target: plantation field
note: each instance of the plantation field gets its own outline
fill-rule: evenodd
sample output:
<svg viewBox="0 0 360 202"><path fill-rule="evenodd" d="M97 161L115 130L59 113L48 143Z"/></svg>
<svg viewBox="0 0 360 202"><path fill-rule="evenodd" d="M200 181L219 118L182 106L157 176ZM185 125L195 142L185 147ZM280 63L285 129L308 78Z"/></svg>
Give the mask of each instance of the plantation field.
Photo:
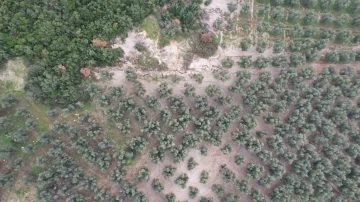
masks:
<svg viewBox="0 0 360 202"><path fill-rule="evenodd" d="M315 202L360 201L360 51L359 47L360 37L359 22L360 2L356 0L252 0L239 1L225 0L185 1L181 0L145 1L124 2L120 7L129 9L123 13L104 2L73 4L81 7L76 12L69 1L63 1L51 7L73 15L67 22L78 23L82 15L88 14L87 10L95 9L102 20L121 16L114 24L92 23L82 27L100 34L93 36L76 28L73 40L83 44L73 56L67 48L69 59L49 62L47 58L54 58L53 46L47 40L42 42L41 60L32 60L30 50L20 57L5 55L6 51L22 47L18 45L0 50L0 201L52 201L79 202L96 201L119 202L183 202L187 201L208 202L263 202L270 201L281 202L310 201ZM121 29L116 37L110 30ZM50 11L56 16L64 16L58 11ZM84 55L85 64L75 54ZM36 37L20 43L33 43ZM97 27L108 27L102 33ZM110 13L102 13L103 8Z"/></svg>

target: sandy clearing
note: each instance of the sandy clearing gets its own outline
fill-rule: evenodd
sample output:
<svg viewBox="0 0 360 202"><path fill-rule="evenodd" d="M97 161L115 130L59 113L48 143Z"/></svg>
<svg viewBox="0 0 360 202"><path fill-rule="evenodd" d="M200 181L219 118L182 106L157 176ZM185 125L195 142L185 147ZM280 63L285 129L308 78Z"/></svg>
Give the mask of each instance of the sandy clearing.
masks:
<svg viewBox="0 0 360 202"><path fill-rule="evenodd" d="M26 66L24 62L21 58L15 58L13 59L8 61L5 65L5 69L1 71L0 72L0 81L3 81L4 83L8 83L12 85L15 91L16 90L22 90L24 86L24 78L26 74Z"/></svg>

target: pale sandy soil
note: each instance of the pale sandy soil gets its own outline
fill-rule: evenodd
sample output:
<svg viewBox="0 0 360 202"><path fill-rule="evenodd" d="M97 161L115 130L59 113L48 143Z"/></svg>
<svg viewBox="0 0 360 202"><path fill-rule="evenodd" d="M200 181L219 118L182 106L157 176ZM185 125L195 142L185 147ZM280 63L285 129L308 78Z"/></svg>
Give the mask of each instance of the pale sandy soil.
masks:
<svg viewBox="0 0 360 202"><path fill-rule="evenodd" d="M21 58L14 58L16 59L9 60L5 65L5 66L4 70L0 70L0 81L1 81L5 83L3 84L10 85L16 90L22 90L24 86L24 82L23 78L25 77L26 71L26 66L24 62Z"/></svg>
<svg viewBox="0 0 360 202"><path fill-rule="evenodd" d="M183 54L189 47L186 40L179 43L176 41L171 41L170 44L160 48L157 41L155 41L147 37L147 35L145 31L138 33L134 31L130 31L127 37L124 42L119 38L115 39L115 43L111 46L114 48L118 48L119 47L123 49L125 54L125 66L133 66L135 61L138 56L142 54L141 52L137 51L134 47L137 42L144 44L147 49L147 51L150 55L158 60L160 64L165 63L168 68L173 71L181 70L183 61Z"/></svg>

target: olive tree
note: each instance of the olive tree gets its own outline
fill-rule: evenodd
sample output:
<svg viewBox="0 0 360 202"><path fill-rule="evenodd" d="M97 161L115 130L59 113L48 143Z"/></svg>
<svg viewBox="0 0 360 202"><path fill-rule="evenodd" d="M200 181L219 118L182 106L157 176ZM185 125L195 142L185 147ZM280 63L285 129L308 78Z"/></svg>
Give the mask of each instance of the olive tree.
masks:
<svg viewBox="0 0 360 202"><path fill-rule="evenodd" d="M224 82L230 79L231 77L229 71L225 70L221 70L217 69L218 70L214 70L213 73L215 79L219 80Z"/></svg>
<svg viewBox="0 0 360 202"><path fill-rule="evenodd" d="M187 169L190 170L191 170L197 166L198 164L194 159L192 156L188 161L187 164Z"/></svg>
<svg viewBox="0 0 360 202"><path fill-rule="evenodd" d="M233 11L237 10L237 3L233 2L231 2L227 4L227 7L230 13L235 12Z"/></svg>
<svg viewBox="0 0 360 202"><path fill-rule="evenodd" d="M144 123L143 127L141 131L141 132L146 133L150 136L156 135L160 129L160 123L158 121L150 120L145 120Z"/></svg>
<svg viewBox="0 0 360 202"><path fill-rule="evenodd" d="M240 197L234 194L230 193L228 194L220 200L222 201L220 202L240 202Z"/></svg>
<svg viewBox="0 0 360 202"><path fill-rule="evenodd" d="M257 42L256 50L260 53L262 53L268 48L269 44L269 42L265 39L259 39Z"/></svg>
<svg viewBox="0 0 360 202"><path fill-rule="evenodd" d="M238 63L239 66L243 68L247 68L251 67L252 62L251 57L252 56L242 56L241 55L240 60Z"/></svg>
<svg viewBox="0 0 360 202"><path fill-rule="evenodd" d="M284 51L286 45L284 41L278 40L276 41L275 42L273 48L273 53L280 53Z"/></svg>
<svg viewBox="0 0 360 202"><path fill-rule="evenodd" d="M150 170L146 167L141 167L135 175L135 178L139 181L147 181L149 180Z"/></svg>
<svg viewBox="0 0 360 202"><path fill-rule="evenodd" d="M153 179L152 183L151 184L153 189L158 192L162 192L164 189L164 187L161 183L159 179Z"/></svg>
<svg viewBox="0 0 360 202"><path fill-rule="evenodd" d="M221 91L220 88L216 85L208 85L205 89L206 94L210 97L216 96L220 96L221 95Z"/></svg>
<svg viewBox="0 0 360 202"><path fill-rule="evenodd" d="M176 170L176 167L170 166L172 165L168 165L164 167L163 171L163 175L165 179L168 179L174 175Z"/></svg>
<svg viewBox="0 0 360 202"><path fill-rule="evenodd" d="M126 78L128 81L132 81L132 82L137 80L138 76L135 69L131 67L130 67L125 70Z"/></svg>
<svg viewBox="0 0 360 202"><path fill-rule="evenodd" d="M249 163L248 163L246 167L246 171L247 177L258 180L259 179L261 174L262 174L264 170L263 166L258 165L253 162Z"/></svg>
<svg viewBox="0 0 360 202"><path fill-rule="evenodd" d="M234 60L233 60L229 57L227 57L223 59L222 58L221 63L222 67L229 68L231 68L234 64Z"/></svg>
<svg viewBox="0 0 360 202"><path fill-rule="evenodd" d="M202 171L200 175L200 183L205 184L206 184L206 183L208 180L209 175L208 172L204 171Z"/></svg>
<svg viewBox="0 0 360 202"><path fill-rule="evenodd" d="M235 181L236 177L234 172L229 169L229 168L226 167L221 170L222 176L223 181L227 183L231 182L233 183Z"/></svg>
<svg viewBox="0 0 360 202"><path fill-rule="evenodd" d="M194 199L198 194L199 193L199 189L195 187L191 186L189 186L189 195L190 199Z"/></svg>
<svg viewBox="0 0 360 202"><path fill-rule="evenodd" d="M161 147L155 147L150 151L149 156L151 161L156 164L163 161L165 157L165 150Z"/></svg>
<svg viewBox="0 0 360 202"><path fill-rule="evenodd" d="M175 194L171 193L167 194L165 196L165 202L175 202L176 200Z"/></svg>
<svg viewBox="0 0 360 202"><path fill-rule="evenodd" d="M250 47L252 42L250 38L243 38L240 42L240 47L242 50L243 51L247 51L249 47Z"/></svg>
<svg viewBox="0 0 360 202"><path fill-rule="evenodd" d="M248 181L246 180L236 180L234 184L236 189L240 191L241 192L246 193L244 194L249 194L250 190L250 188L248 184Z"/></svg>
<svg viewBox="0 0 360 202"><path fill-rule="evenodd" d="M183 173L181 174L175 179L175 183L179 185L183 188L187 187L186 186L187 181L188 183L189 178L187 174Z"/></svg>
<svg viewBox="0 0 360 202"><path fill-rule="evenodd" d="M169 88L167 83L161 83L158 89L157 90L158 93L160 98L164 98L170 96L173 92L171 88Z"/></svg>

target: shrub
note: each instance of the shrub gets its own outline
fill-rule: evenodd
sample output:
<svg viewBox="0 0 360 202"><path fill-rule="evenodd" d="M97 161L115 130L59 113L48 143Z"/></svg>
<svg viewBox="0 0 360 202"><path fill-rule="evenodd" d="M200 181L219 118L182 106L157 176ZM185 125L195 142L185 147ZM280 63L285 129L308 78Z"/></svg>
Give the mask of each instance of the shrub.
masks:
<svg viewBox="0 0 360 202"><path fill-rule="evenodd" d="M270 1L273 6L284 6L285 0L272 0Z"/></svg>
<svg viewBox="0 0 360 202"><path fill-rule="evenodd" d="M59 115L59 113L57 109L51 109L53 110L48 110L46 113L47 116L50 117L55 117Z"/></svg>
<svg viewBox="0 0 360 202"><path fill-rule="evenodd" d="M285 17L285 9L280 7L281 8L277 7L273 7L271 11L271 15L270 13L272 19L279 21L284 19Z"/></svg>
<svg viewBox="0 0 360 202"><path fill-rule="evenodd" d="M234 61L229 57L227 57L223 59L222 58L221 63L222 67L229 68L230 68L234 65Z"/></svg>
<svg viewBox="0 0 360 202"><path fill-rule="evenodd" d="M284 41L278 40L276 41L275 42L273 48L273 53L280 53L284 51L285 45L286 45Z"/></svg>
<svg viewBox="0 0 360 202"><path fill-rule="evenodd" d="M149 179L150 170L146 167L141 167L135 175L135 178L140 181L148 181Z"/></svg>
<svg viewBox="0 0 360 202"><path fill-rule="evenodd" d="M243 38L240 42L240 46L242 50L243 51L247 51L248 49L251 45L251 39L249 38Z"/></svg>
<svg viewBox="0 0 360 202"><path fill-rule="evenodd" d="M212 2L212 0L205 0L204 3L205 6L207 6L211 4Z"/></svg>
<svg viewBox="0 0 360 202"><path fill-rule="evenodd" d="M103 80L109 80L113 79L114 73L108 71L104 69L101 69L100 72L100 79Z"/></svg>
<svg viewBox="0 0 360 202"><path fill-rule="evenodd" d="M263 39L259 39L257 43L256 49L259 53L263 53L268 47L269 46L269 42L267 40Z"/></svg>
<svg viewBox="0 0 360 202"><path fill-rule="evenodd" d="M159 179L153 179L152 184L151 184L153 189L158 192L162 192L164 189L164 187L161 183Z"/></svg>
<svg viewBox="0 0 360 202"><path fill-rule="evenodd" d="M344 30L340 30L336 35L336 40L337 42L345 44L350 43L353 38L353 36L351 30L343 29Z"/></svg>
<svg viewBox="0 0 360 202"><path fill-rule="evenodd" d="M317 22L318 18L318 15L313 11L308 11L310 12L306 12L304 17L303 20L303 21L305 25L309 25L314 23Z"/></svg>
<svg viewBox="0 0 360 202"><path fill-rule="evenodd" d="M227 4L227 7L230 13L235 12L233 11L237 10L237 3L231 2Z"/></svg>
<svg viewBox="0 0 360 202"><path fill-rule="evenodd" d="M213 202L213 198L207 197L202 196L200 200L200 202Z"/></svg>
<svg viewBox="0 0 360 202"><path fill-rule="evenodd" d="M165 197L165 202L175 202L176 200L176 198L174 194L172 193L168 193L170 194L166 194ZM206 0L208 1L210 0ZM210 1L211 3L211 0Z"/></svg>
<svg viewBox="0 0 360 202"><path fill-rule="evenodd" d="M240 202L240 197L234 194L230 193L231 194L227 194L224 198L222 198L221 202Z"/></svg>
<svg viewBox="0 0 360 202"><path fill-rule="evenodd" d="M163 174L165 179L169 179L171 177L175 174L176 168L170 165L166 165L168 166L165 166L163 170Z"/></svg>
<svg viewBox="0 0 360 202"><path fill-rule="evenodd" d="M265 169L261 166L257 165L253 162L252 162L248 164L247 165L246 170L247 176L253 179L257 179L257 181L260 177L260 176L264 170Z"/></svg>
<svg viewBox="0 0 360 202"><path fill-rule="evenodd" d="M0 177L0 187L3 187L12 185L15 179L15 176L14 175L10 173L11 174L2 174L1 172Z"/></svg>
<svg viewBox="0 0 360 202"><path fill-rule="evenodd" d="M254 66L261 69L265 68L269 66L271 62L271 59L269 58L265 58L264 56L260 56L255 60L254 65Z"/></svg>
<svg viewBox="0 0 360 202"><path fill-rule="evenodd" d="M204 171L202 171L200 177L200 183L205 184L206 184L206 183L208 180L208 174L209 176L208 172Z"/></svg>
<svg viewBox="0 0 360 202"><path fill-rule="evenodd" d="M140 42L136 42L134 48L140 52L143 52L147 50L146 46L142 43Z"/></svg>
<svg viewBox="0 0 360 202"><path fill-rule="evenodd" d="M290 62L291 66L295 67L303 65L306 63L306 58L303 54L299 53L292 53L290 56Z"/></svg>
<svg viewBox="0 0 360 202"><path fill-rule="evenodd" d="M34 119L27 119L25 123L26 129L29 130L35 130L39 125L38 121L37 121Z"/></svg>
<svg viewBox="0 0 360 202"><path fill-rule="evenodd" d="M244 194L249 194L250 189L248 183L248 181L244 180L236 180L235 183L235 188L241 192L246 193Z"/></svg>
<svg viewBox="0 0 360 202"><path fill-rule="evenodd" d="M251 67L252 62L251 60L251 56L241 56L240 59L239 63L238 61L239 66L243 68L247 68Z"/></svg>
<svg viewBox="0 0 360 202"><path fill-rule="evenodd" d="M199 189L195 187L189 186L189 195L190 199L194 199L198 194L199 193Z"/></svg>
<svg viewBox="0 0 360 202"><path fill-rule="evenodd" d="M202 146L201 148L200 146L200 151L201 155L206 156L207 156L208 152L208 149L206 147Z"/></svg>
<svg viewBox="0 0 360 202"><path fill-rule="evenodd" d="M201 84L204 78L204 76L200 73L196 74L192 74L191 73L190 78L194 80L198 83Z"/></svg>
<svg viewBox="0 0 360 202"><path fill-rule="evenodd" d="M235 155L235 161L236 165L240 166L241 165L242 165L244 161L242 160L244 160L242 156L240 155Z"/></svg>
<svg viewBox="0 0 360 202"><path fill-rule="evenodd" d="M138 76L135 69L131 67L130 67L126 69L125 70L126 78L128 81L132 81L132 82L136 80L137 80Z"/></svg>
<svg viewBox="0 0 360 202"><path fill-rule="evenodd" d="M18 171L22 169L23 167L24 169L25 164L24 160L21 158L17 158L13 160L9 163L9 166L10 168L16 170L14 171Z"/></svg>
<svg viewBox="0 0 360 202"><path fill-rule="evenodd" d="M335 25L339 27L342 27L347 26L350 22L350 15L348 14L342 14L336 18L334 22Z"/></svg>
<svg viewBox="0 0 360 202"><path fill-rule="evenodd" d="M221 196L225 193L225 189L224 186L223 186L219 184L213 184L212 187L211 186L213 193L214 191L216 195L220 197Z"/></svg>
<svg viewBox="0 0 360 202"><path fill-rule="evenodd" d="M23 107L17 107L16 109L15 116L17 116L26 117L30 115L30 111L27 109Z"/></svg>
<svg viewBox="0 0 360 202"><path fill-rule="evenodd" d="M300 24L296 24L295 26L290 29L287 33L289 37L294 38L299 38L303 36L304 35L304 31L301 25Z"/></svg>
<svg viewBox="0 0 360 202"><path fill-rule="evenodd" d="M144 125L141 131L141 132L146 133L150 136L155 136L153 135L157 134L160 129L160 123L158 121L150 120L145 120L144 123Z"/></svg>
<svg viewBox="0 0 360 202"><path fill-rule="evenodd" d="M203 58L207 58L215 54L218 49L219 41L219 40L216 35L208 31L201 34L196 35L194 39L193 37L192 44L192 52Z"/></svg>
<svg viewBox="0 0 360 202"><path fill-rule="evenodd" d="M186 186L186 184L189 179L188 175L184 173L181 174L176 178L175 183L179 185L183 188L187 187Z"/></svg>
<svg viewBox="0 0 360 202"><path fill-rule="evenodd" d="M231 77L229 71L225 70L221 70L217 69L218 70L214 70L213 73L215 79L219 80L224 82L229 80Z"/></svg>
<svg viewBox="0 0 360 202"><path fill-rule="evenodd" d="M0 109L3 109L13 107L18 101L18 99L14 96L11 94L7 93L3 95L0 98L0 107L1 107Z"/></svg>
<svg viewBox="0 0 360 202"><path fill-rule="evenodd" d="M188 170L192 170L194 168L198 165L197 161L196 163L193 157L192 157L188 160L187 164L187 168Z"/></svg>
<svg viewBox="0 0 360 202"><path fill-rule="evenodd" d="M288 14L287 21L290 22L294 22L300 19L301 13L297 10L290 10ZM289 2L297 2L297 0L289 0Z"/></svg>
<svg viewBox="0 0 360 202"><path fill-rule="evenodd" d="M231 148L230 144L226 144L221 150L223 154L227 154L231 152L232 150L232 146Z"/></svg>
<svg viewBox="0 0 360 202"><path fill-rule="evenodd" d="M222 175L222 180L223 178L224 182L228 183L230 182L234 182L236 177L234 172L229 169L225 167L225 169L224 167L221 171Z"/></svg>
<svg viewBox="0 0 360 202"><path fill-rule="evenodd" d="M240 10L240 15L246 16L249 15L250 11L250 5L248 4L243 4Z"/></svg>
<svg viewBox="0 0 360 202"><path fill-rule="evenodd" d="M221 95L221 91L219 87L215 85L208 85L205 89L206 94L210 97L216 96L220 96Z"/></svg>

